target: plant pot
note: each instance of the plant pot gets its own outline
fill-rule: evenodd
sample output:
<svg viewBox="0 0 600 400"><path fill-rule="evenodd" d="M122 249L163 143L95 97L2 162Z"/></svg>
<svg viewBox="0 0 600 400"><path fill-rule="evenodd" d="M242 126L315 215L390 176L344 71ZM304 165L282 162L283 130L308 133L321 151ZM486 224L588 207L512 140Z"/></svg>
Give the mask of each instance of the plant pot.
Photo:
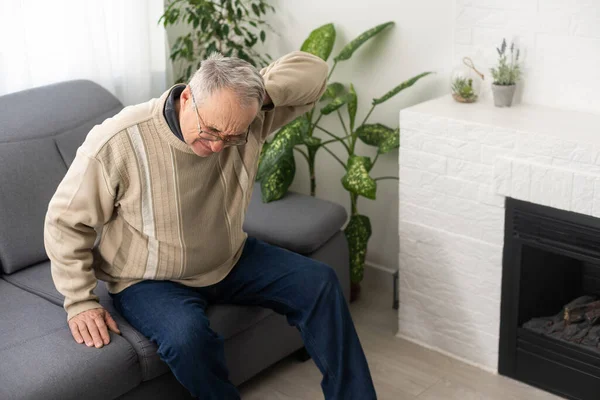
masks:
<svg viewBox="0 0 600 400"><path fill-rule="evenodd" d="M350 294L350 301L351 303L357 300L359 296L361 289L360 283L351 283Z"/></svg>
<svg viewBox="0 0 600 400"><path fill-rule="evenodd" d="M511 107L515 91L516 85L497 85L493 84L492 86L494 101L495 106L500 107Z"/></svg>
<svg viewBox="0 0 600 400"><path fill-rule="evenodd" d="M456 101L462 103L472 103L476 101L478 97L474 96L469 98L465 98L456 93L453 93L452 96L455 100Z"/></svg>

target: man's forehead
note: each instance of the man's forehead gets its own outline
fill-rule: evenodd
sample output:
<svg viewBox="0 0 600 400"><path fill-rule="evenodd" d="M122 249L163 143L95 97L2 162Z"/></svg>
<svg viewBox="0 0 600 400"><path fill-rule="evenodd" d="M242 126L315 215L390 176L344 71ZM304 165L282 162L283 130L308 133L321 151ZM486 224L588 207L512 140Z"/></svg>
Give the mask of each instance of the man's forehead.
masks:
<svg viewBox="0 0 600 400"><path fill-rule="evenodd" d="M204 123L206 128L224 135L232 135L245 134L254 119L248 121L249 117L245 115L235 114L228 115L225 113L212 113L214 114L207 113L206 117L202 117Z"/></svg>

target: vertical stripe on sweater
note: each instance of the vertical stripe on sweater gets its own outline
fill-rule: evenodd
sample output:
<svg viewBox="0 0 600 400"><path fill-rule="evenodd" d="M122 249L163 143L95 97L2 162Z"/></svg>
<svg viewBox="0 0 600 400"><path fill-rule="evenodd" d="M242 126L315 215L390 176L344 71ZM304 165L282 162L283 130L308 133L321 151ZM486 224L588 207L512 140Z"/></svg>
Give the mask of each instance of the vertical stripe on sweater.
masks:
<svg viewBox="0 0 600 400"><path fill-rule="evenodd" d="M127 129L128 134L133 145L133 149L140 168L141 180L141 196L143 233L148 239L148 254L145 271L143 277L145 279L151 279L156 278L158 262L158 242L155 235L155 225L153 208L152 191L150 171L146 150L139 129L137 125L133 125Z"/></svg>

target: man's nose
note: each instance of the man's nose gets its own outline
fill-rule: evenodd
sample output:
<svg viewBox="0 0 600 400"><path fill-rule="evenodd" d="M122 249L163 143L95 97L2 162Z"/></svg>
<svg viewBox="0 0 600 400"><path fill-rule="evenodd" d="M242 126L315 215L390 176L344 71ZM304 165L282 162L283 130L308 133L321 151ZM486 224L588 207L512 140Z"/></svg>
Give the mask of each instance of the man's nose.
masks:
<svg viewBox="0 0 600 400"><path fill-rule="evenodd" d="M224 142L220 140L211 142L211 150L216 153L217 153L223 150L224 146Z"/></svg>

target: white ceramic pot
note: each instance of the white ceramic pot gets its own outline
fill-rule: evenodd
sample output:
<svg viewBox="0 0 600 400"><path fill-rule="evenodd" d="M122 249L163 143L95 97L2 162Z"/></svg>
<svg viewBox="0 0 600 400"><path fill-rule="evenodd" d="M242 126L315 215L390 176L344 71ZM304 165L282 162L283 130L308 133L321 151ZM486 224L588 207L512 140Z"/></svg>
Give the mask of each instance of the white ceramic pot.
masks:
<svg viewBox="0 0 600 400"><path fill-rule="evenodd" d="M494 101L495 106L500 107L511 107L515 91L516 85L497 85L493 84L492 86Z"/></svg>

